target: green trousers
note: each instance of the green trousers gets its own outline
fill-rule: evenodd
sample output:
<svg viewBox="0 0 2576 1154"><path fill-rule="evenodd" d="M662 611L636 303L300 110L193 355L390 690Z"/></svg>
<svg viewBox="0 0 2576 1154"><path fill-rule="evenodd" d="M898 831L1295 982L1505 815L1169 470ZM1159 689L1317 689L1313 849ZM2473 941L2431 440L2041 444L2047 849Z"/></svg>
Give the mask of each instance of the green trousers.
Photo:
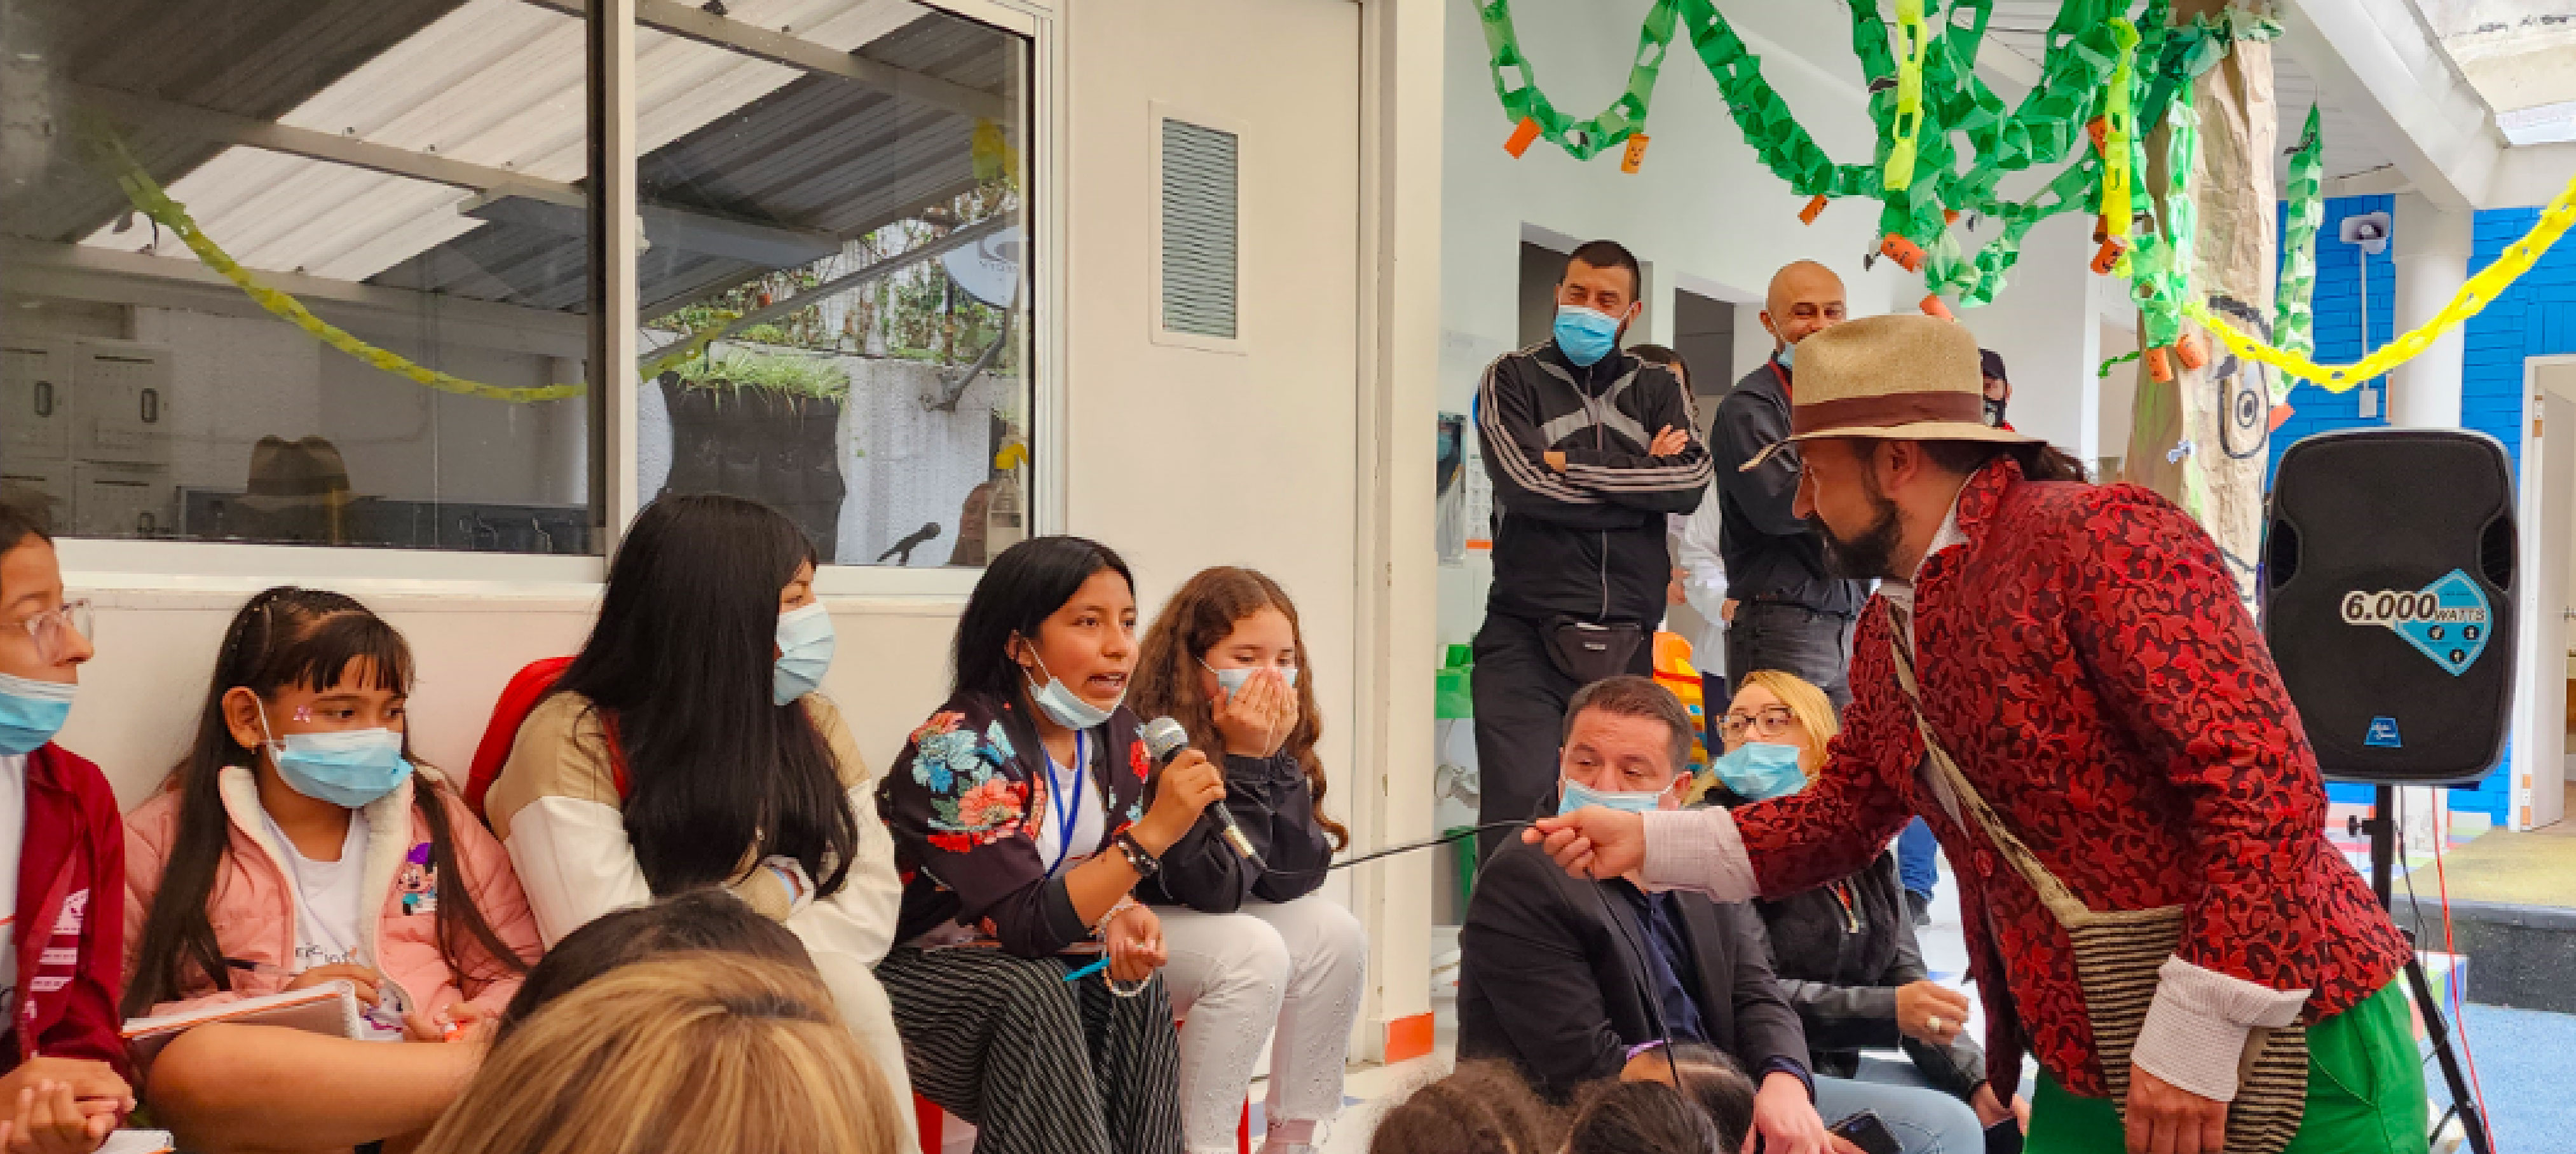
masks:
<svg viewBox="0 0 2576 1154"><path fill-rule="evenodd" d="M2346 1011L2309 1028L2310 1076L2302 1125L2285 1154L2422 1154L2428 1147L2428 1102L2403 978ZM2039 1076L2025 1148L2027 1154L2116 1154L2124 1149L2124 1127L2111 1101L2071 1095L2043 1071Z"/></svg>

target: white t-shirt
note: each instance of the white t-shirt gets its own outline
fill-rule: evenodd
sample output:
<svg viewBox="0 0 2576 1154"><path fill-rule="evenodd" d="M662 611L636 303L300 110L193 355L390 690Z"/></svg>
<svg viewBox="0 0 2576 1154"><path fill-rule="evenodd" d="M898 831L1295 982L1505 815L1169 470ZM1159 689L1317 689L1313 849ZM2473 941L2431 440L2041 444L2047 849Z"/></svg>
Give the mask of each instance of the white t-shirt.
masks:
<svg viewBox="0 0 2576 1154"><path fill-rule="evenodd" d="M1106 830L1106 816L1098 783L1091 780L1087 770L1077 775L1076 769L1057 762L1050 753L1047 758L1047 810L1033 831L1041 861L1051 874L1059 873L1059 859L1067 870L1091 858ZM1088 733L1078 737L1078 760L1087 760L1093 749ZM1074 806L1070 838L1063 837L1068 804Z"/></svg>
<svg viewBox="0 0 2576 1154"><path fill-rule="evenodd" d="M15 920L26 819L26 793L28 760L25 755L0 757L0 1021L13 1020L4 1016L13 1013L17 987L15 941Z"/></svg>
<svg viewBox="0 0 2576 1154"><path fill-rule="evenodd" d="M337 861L315 861L305 857L266 811L261 814L268 833L284 854L297 913L296 955L288 967L298 972L324 965L359 964L359 952L367 939L364 933L363 863L368 827L364 812L352 811L348 830Z"/></svg>

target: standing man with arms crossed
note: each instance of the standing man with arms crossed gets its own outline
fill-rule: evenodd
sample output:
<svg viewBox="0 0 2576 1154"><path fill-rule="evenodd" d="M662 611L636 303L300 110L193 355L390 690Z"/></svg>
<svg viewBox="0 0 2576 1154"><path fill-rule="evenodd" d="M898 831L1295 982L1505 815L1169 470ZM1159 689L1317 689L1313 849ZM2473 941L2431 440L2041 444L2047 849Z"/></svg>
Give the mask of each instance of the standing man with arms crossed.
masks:
<svg viewBox="0 0 2576 1154"><path fill-rule="evenodd" d="M1488 614L1474 641L1473 705L1481 782L1479 823L1524 820L1556 784L1556 743L1569 698L1582 686L1619 673L1651 673L1649 634L1663 615L1671 568L1665 515L1695 510L1711 480L1710 456L1694 435L1689 402L1674 374L1619 350L1619 340L1638 311L1639 266L1617 242L1596 239L1573 250L1559 283L1553 340L1497 358L1483 374L1476 400L1476 421L1496 503ZM1487 856L1509 832L1488 830L1478 840Z"/></svg>
<svg viewBox="0 0 2576 1154"><path fill-rule="evenodd" d="M2042 1066L2026 1147L2031 1151L2211 1154L2226 1144L2231 1117L2291 1154L2422 1154L2427 1105L2404 992L2392 982L2408 947L2357 874L2323 838L2326 796L2297 714L2213 541L2187 515L2143 488L2065 483L2081 469L2037 440L1985 425L1974 340L1951 321L1880 316L1807 341L1793 430L1808 452L1796 508L1822 520L1839 565L1885 582L1862 620L1851 710L1814 787L1741 809L1639 814L1590 807L1533 830L1563 867L1596 878L1638 870L1649 885L1698 889L1721 901L1802 891L1866 864L1911 815L1923 815L1961 872L1963 929L1989 1022L1989 1077L2016 1080L2025 1048Z"/></svg>
<svg viewBox="0 0 2576 1154"><path fill-rule="evenodd" d="M1796 379L1795 357L1800 342L1845 320L1844 287L1835 273L1814 261L1797 261L1774 274L1760 319L1777 344L1773 356L1742 378L1719 407L1710 434L1722 518L1721 549L1736 611L1728 631L1726 667L1734 678L1767 668L1791 673L1823 689L1839 710L1851 700L1846 676L1853 620L1865 594L1861 582L1838 579L1826 570L1821 537L1792 506L1802 465L1795 447L1774 453L1749 469L1745 467L1788 434Z"/></svg>

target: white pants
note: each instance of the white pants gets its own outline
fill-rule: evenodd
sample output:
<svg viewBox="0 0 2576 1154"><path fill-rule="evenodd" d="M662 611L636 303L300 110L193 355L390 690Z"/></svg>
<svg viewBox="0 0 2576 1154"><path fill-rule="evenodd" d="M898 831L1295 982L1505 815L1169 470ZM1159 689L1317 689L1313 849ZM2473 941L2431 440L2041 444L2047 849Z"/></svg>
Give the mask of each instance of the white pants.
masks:
<svg viewBox="0 0 2576 1154"><path fill-rule="evenodd" d="M837 1008L862 1049L875 1061L905 1124L898 1126L898 1154L917 1154L919 1134L911 1123L911 1090L901 1037L895 1026L891 1001L870 967L853 956L837 952L816 951L811 954L827 989L832 993Z"/></svg>
<svg viewBox="0 0 2576 1154"><path fill-rule="evenodd" d="M1340 1110L1349 1036L1358 1015L1365 967L1365 933L1353 913L1328 897L1311 894L1285 904L1249 899L1238 913L1216 916L1178 907L1157 907L1169 959L1162 971L1177 1019L1185 1019L1180 1036L1180 1086L1186 1142L1191 1154L1230 1154L1243 1098L1265 1040L1276 1026L1265 1109L1269 1125L1329 1122Z"/></svg>

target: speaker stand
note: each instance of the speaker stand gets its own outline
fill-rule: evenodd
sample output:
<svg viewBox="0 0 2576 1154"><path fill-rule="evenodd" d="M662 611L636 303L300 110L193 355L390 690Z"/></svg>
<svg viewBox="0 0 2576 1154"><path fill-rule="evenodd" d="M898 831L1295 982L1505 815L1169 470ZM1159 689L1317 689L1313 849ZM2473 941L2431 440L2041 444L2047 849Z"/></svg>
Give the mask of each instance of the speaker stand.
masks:
<svg viewBox="0 0 2576 1154"><path fill-rule="evenodd" d="M2475 1154L2493 1154L2485 1123L2451 1043L2448 1024L2414 947L2413 933L2400 926L2408 944L2406 973L2419 1013L2429 1035L2452 1101L2451 1113L2460 1119L2468 1148ZM2377 785L2374 816L2358 823L2370 836L2373 890L2385 909L2393 908L2392 879L2396 848L2396 831L2394 817L2395 786ZM2433 1129L2437 1135L2442 1127L2438 1121Z"/></svg>

